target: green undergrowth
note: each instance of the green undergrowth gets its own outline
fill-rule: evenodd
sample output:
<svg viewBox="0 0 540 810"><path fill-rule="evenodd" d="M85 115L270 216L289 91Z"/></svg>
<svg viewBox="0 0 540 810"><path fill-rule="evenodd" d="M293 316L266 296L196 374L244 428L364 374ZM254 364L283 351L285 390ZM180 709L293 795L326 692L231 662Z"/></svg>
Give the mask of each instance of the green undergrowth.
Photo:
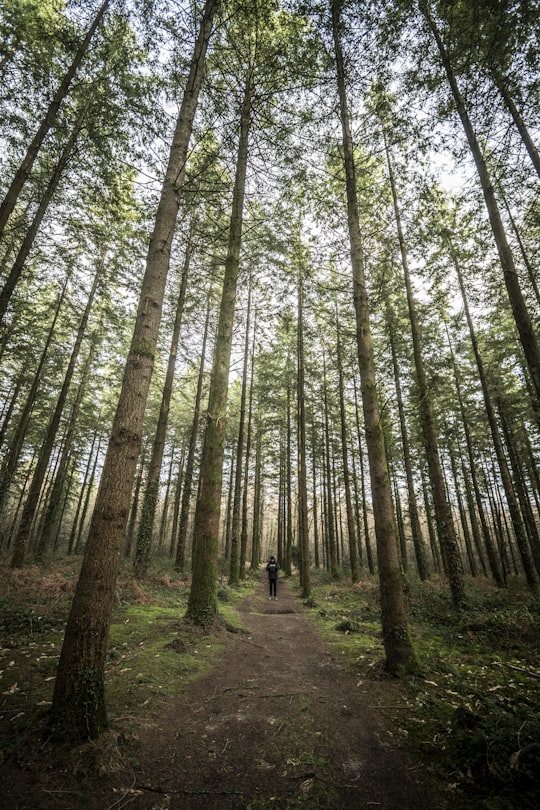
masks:
<svg viewBox="0 0 540 810"><path fill-rule="evenodd" d="M410 632L421 667L421 676L392 679L385 674L377 582L371 579L356 585L328 580L328 576L315 574L311 599L305 603L314 624L348 669L355 673L358 688L367 692L398 742L422 762L438 783L443 783L453 807L480 810L522 810L540 807L540 606L524 585L513 584L506 590L497 589L488 581L467 582L467 611L455 611L445 582L407 582Z"/></svg>
<svg viewBox="0 0 540 810"><path fill-rule="evenodd" d="M136 583L127 567L117 582L116 602L111 624L105 674L105 687L109 721L112 725L125 719L142 718L210 669L226 643L227 633L243 631L236 604L256 586L250 578L238 586L230 589L222 580L218 587L219 616L212 628L200 629L184 618L190 589L186 578L171 571L151 571L144 583ZM35 728L45 728L64 631L78 573L78 566L72 562L57 561L43 568L32 566L14 572L2 565L0 583L0 758L9 754Z"/></svg>

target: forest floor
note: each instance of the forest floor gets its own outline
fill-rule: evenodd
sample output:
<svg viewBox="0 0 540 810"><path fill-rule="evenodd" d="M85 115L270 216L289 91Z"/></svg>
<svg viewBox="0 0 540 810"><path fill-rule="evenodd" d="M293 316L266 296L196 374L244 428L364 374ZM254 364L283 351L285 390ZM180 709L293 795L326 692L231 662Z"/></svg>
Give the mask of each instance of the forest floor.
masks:
<svg viewBox="0 0 540 810"><path fill-rule="evenodd" d="M268 599L265 571L251 573L237 588L219 584L220 618L212 628L200 629L184 619L190 581L160 565L144 584L136 583L127 564L119 577L105 674L109 729L96 740L69 748L49 740L48 713L65 623L77 579L79 562L71 558L16 570L0 562L0 810L189 810L193 809L286 810L378 810L537 810L540 800L540 603L518 580L499 590L487 578L467 581L468 609L455 612L444 580L407 580L411 632L422 672L396 680L385 675L377 580L369 576L356 584L313 571L312 599L301 600L296 577L278 581L278 601Z"/></svg>
<svg viewBox="0 0 540 810"><path fill-rule="evenodd" d="M421 767L406 756L390 727L382 722L378 704L392 702L390 683L361 685L318 636L288 582L279 581L278 600L269 600L263 574L259 585L238 604L243 630L236 633L224 632L224 645L214 666L176 695L159 702L159 706L134 724L124 717L113 723L107 744L98 743L102 764L98 769L87 746L53 764L49 744L27 756L7 760L1 770L0 806L14 810L66 810L77 807L92 810L188 810L192 808L250 808L306 808L372 808L430 810L447 806L442 795L435 795Z"/></svg>

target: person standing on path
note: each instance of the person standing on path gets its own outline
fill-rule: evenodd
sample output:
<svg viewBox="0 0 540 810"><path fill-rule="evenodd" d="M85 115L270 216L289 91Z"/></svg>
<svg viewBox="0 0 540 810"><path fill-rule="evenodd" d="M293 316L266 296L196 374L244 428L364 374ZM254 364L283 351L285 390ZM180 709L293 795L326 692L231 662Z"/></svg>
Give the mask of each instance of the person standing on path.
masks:
<svg viewBox="0 0 540 810"><path fill-rule="evenodd" d="M271 556L267 565L266 569L268 573L269 583L269 598L277 600L277 580L278 576L279 566L274 556Z"/></svg>

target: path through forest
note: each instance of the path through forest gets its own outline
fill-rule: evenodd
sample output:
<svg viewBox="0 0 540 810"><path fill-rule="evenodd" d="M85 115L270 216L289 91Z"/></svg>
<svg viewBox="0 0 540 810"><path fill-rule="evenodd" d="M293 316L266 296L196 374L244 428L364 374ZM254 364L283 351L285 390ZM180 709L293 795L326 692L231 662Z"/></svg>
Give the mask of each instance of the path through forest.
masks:
<svg viewBox="0 0 540 810"><path fill-rule="evenodd" d="M141 732L137 767L131 784L126 782L124 796L117 785L115 795L103 808L128 806L133 810L186 810L193 808L307 808L382 808L389 810L440 808L443 804L422 785L422 770L406 761L393 736L384 729L376 708L367 704L367 694L341 666L335 656L324 648L287 583L279 581L278 601L269 600L264 578L254 594L244 600L240 607L247 634L234 635L224 657L209 675L193 684L155 724Z"/></svg>
<svg viewBox="0 0 540 810"><path fill-rule="evenodd" d="M32 758L4 770L0 806L14 810L190 810L268 810L272 808L295 810L379 809L384 810L442 810L446 801L431 792L421 766L410 761L399 747L399 734L381 722L385 709L397 699L392 681L358 683L353 674L340 665L339 656L324 646L287 581L278 581L278 601L269 599L264 572L255 592L239 603L245 633L225 633L225 649L209 674L194 681L179 695L154 704L145 720L134 726L134 717L113 718L111 730L94 744L51 759L45 751L35 750Z"/></svg>

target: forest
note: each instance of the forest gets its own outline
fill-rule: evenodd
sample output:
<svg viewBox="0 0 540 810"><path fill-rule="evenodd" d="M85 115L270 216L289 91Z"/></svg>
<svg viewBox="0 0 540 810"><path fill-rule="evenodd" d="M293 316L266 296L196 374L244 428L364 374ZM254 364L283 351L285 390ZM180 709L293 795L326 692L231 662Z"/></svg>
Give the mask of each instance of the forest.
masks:
<svg viewBox="0 0 540 810"><path fill-rule="evenodd" d="M60 559L78 567L55 674L50 714L51 733L63 740L97 739L107 727L106 664L120 575L143 588L156 572L165 571L190 587L182 609L186 620L206 630L220 618L220 590L242 587L274 553L284 576L296 579L299 598L309 605L321 582L376 585L384 669L390 676L413 676L421 666L409 615L436 586L451 615L466 616L480 584L491 600L508 593L537 618L540 569L540 302L539 3L535 0L200 0L4 0L0 14L0 287L0 562L5 582L17 572L43 571ZM538 638L524 669L538 678ZM11 596L3 591L0 608L9 607Z"/></svg>

